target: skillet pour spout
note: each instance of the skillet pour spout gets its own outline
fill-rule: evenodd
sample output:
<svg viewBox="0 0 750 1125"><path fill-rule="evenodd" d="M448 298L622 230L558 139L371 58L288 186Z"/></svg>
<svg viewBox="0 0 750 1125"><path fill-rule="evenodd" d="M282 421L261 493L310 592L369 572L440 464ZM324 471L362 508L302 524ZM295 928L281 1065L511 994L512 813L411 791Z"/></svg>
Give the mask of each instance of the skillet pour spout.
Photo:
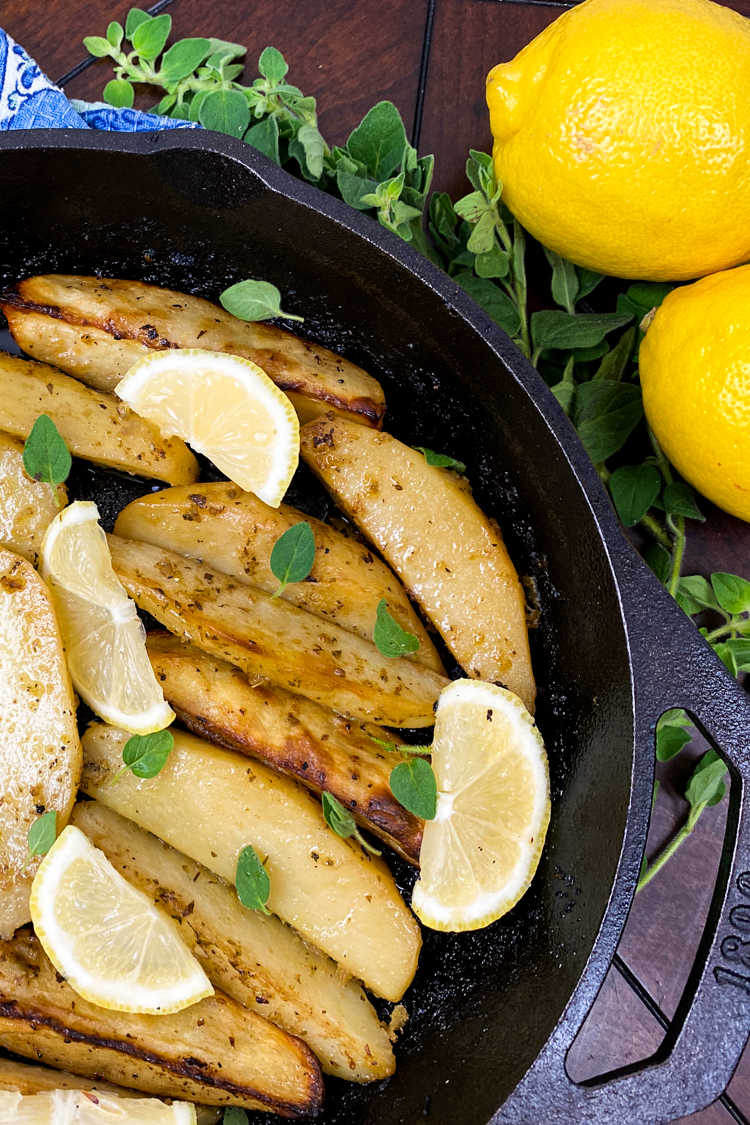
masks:
<svg viewBox="0 0 750 1125"><path fill-rule="evenodd" d="M746 787L750 774L750 707L746 696L625 541L597 476L567 419L541 379L505 336L452 281L400 240L340 202L289 176L244 144L210 132L186 131L132 135L40 130L0 135L0 289L36 273L65 272L140 279L215 299L224 287L249 275L273 282L305 320L303 334L341 353L382 380L388 404L385 426L408 443L447 451L464 461L478 501L499 522L518 570L535 578L542 609L531 647L539 690L537 717L550 757L553 809L545 852L531 890L511 913L487 930L451 936L427 932L417 978L404 1001L410 1017L399 1044L397 1074L389 1082L363 1087L330 1080L319 1125L380 1125L580 1122L658 1125L706 1106L725 1088L750 1031L750 974L730 956L750 917L750 829ZM668 707L686 707L727 758L732 780L725 848L707 925L681 1005L659 1054L637 1067L582 1086L568 1080L564 1059L611 963L634 893L648 826L654 766L654 727ZM95 498L109 528L119 509L148 488L144 483L78 464L71 479L71 494ZM300 474L290 499L316 516L327 503L312 481ZM414 874L394 860L396 876L407 895Z"/></svg>

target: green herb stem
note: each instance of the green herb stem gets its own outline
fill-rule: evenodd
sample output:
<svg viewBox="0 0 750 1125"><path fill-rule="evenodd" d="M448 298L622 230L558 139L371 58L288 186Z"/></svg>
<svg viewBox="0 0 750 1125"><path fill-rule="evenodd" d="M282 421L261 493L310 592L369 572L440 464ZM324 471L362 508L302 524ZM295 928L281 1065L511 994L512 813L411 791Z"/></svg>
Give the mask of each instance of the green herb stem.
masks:
<svg viewBox="0 0 750 1125"><path fill-rule="evenodd" d="M650 865L648 865L639 878L636 888L636 893L642 890L672 857L680 846L689 836L693 831L700 816L706 806L705 801L691 809L684 825L667 844Z"/></svg>
<svg viewBox="0 0 750 1125"><path fill-rule="evenodd" d="M685 520L683 516L676 516L673 524L676 533L673 540L672 559L670 574L667 586L668 592L675 598L680 579L682 564L686 545Z"/></svg>

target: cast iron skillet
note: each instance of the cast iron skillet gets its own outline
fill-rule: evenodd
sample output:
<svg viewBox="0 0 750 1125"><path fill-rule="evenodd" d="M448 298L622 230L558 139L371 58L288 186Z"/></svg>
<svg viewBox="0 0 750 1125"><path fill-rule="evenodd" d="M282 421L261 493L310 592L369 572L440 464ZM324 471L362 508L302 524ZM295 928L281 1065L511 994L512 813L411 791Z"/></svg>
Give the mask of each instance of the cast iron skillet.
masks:
<svg viewBox="0 0 750 1125"><path fill-rule="evenodd" d="M547 846L533 887L512 914L482 933L452 936L427 933L419 973L405 1001L411 1017L401 1040L397 1075L390 1082L362 1089L329 1080L324 1125L413 1123L427 1119L442 1125L572 1122L666 1122L708 1104L726 1087L750 1030L750 849L746 785L750 776L748 699L622 537L599 481L567 420L535 371L460 289L399 240L355 212L285 174L241 143L211 133L111 134L71 131L6 132L0 140L0 284L41 271L93 272L148 280L216 298L225 285L248 274L276 282L289 309L305 314L305 333L341 351L384 380L389 404L386 426L407 441L450 452L465 461L480 504L499 518L516 563L537 583L542 613L533 652L539 689L538 721L547 741L552 772L553 813ZM662 1049L646 1063L584 1086L566 1076L565 1056L604 978L627 916L645 844L654 768L653 732L661 711L685 706L727 757L732 777L726 841L706 931L682 1002ZM96 497L107 521L146 484L77 466L73 492ZM312 512L324 511L323 493L301 472L292 498ZM407 885L411 876L396 866L397 877Z"/></svg>

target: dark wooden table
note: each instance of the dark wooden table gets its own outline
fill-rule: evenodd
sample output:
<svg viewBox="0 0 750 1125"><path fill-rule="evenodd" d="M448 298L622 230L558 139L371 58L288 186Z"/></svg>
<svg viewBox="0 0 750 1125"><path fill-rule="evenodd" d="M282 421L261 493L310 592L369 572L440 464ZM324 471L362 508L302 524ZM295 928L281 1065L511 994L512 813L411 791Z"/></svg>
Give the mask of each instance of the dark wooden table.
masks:
<svg viewBox="0 0 750 1125"><path fill-rule="evenodd" d="M488 149L489 132L483 92L485 74L494 63L508 59L570 5L542 0L378 0L284 0L250 4L248 0L164 0L156 7L171 12L177 36L212 35L247 44L252 61L269 42L282 50L291 66L290 80L318 98L321 130L330 142L342 142L366 110L377 100L388 97L398 105L414 144L437 157L435 187L457 194L465 193L464 165L468 148ZM721 805L703 815L698 828L671 863L636 899L615 963L570 1056L572 1076L583 1079L651 1055L658 1046L681 995L706 914L723 835L725 808ZM50 77L60 82L71 96L96 100L109 74L106 62L86 63L82 36L103 33L110 18L123 20L127 9L121 0L0 0L0 23L33 54ZM684 573L728 570L750 576L750 527L711 508L707 524L691 527ZM684 819L686 807L676 790L690 768L690 749L666 771L649 838L649 855L656 851ZM725 1125L750 1118L750 1054L748 1050L723 1100L686 1120L697 1125ZM750 0L735 0L730 6L750 16Z"/></svg>

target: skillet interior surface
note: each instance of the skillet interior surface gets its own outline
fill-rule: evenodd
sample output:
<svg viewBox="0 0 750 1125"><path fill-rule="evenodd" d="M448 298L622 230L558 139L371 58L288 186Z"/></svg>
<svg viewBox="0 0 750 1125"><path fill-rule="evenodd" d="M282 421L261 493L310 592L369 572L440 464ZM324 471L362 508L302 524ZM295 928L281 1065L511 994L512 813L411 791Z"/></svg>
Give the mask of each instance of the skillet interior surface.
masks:
<svg viewBox="0 0 750 1125"><path fill-rule="evenodd" d="M540 869L529 893L505 919L476 934L440 935L427 932L418 975L404 1001L410 1017L399 1043L397 1076L388 1083L362 1089L328 1079L324 1123L421 1121L473 1125L487 1120L512 1090L552 1032L586 964L610 896L628 814L633 754L632 688L625 628L607 550L588 501L557 439L519 380L512 347L501 357L471 325L397 259L304 202L275 193L229 156L199 148L194 139L182 149L173 133L167 143L140 138L142 152L86 149L69 137L64 148L4 149L0 166L0 284L47 270L137 278L215 299L227 284L247 276L262 277L280 287L286 308L305 315L303 333L347 355L383 381L389 403L385 427L407 442L451 453L464 461L479 504L499 520L518 570L536 583L541 611L531 648L539 689L537 717L548 748L552 780L553 817ZM74 496L96 499L108 528L120 507L151 486L78 464L72 482ZM299 471L290 499L313 514L325 514L328 502L308 475ZM408 891L413 875L394 862L398 879Z"/></svg>

